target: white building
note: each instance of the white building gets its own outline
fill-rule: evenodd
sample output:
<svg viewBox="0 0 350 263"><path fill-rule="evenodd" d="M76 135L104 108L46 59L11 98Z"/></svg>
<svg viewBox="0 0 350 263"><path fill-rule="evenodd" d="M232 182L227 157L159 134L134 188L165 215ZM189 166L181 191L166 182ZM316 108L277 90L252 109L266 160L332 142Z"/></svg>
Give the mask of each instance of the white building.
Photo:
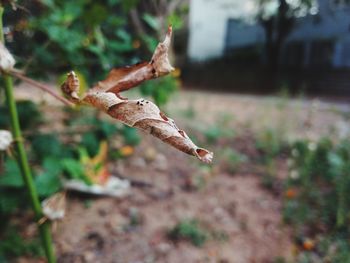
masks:
<svg viewBox="0 0 350 263"><path fill-rule="evenodd" d="M292 32L288 37L284 50L283 63L292 65L296 64L302 64L303 66L329 64L335 67L350 67L350 0L318 0L318 11L316 15L309 15L298 19L297 24ZM227 50L232 50L264 43L264 32L261 26L245 23L239 18L242 12L253 14L256 10L253 1L219 0L191 0L190 9L190 23L189 58L193 61L201 61L214 58L222 57Z"/></svg>
<svg viewBox="0 0 350 263"><path fill-rule="evenodd" d="M240 14L240 10L242 10L242 5L245 6L245 10L248 12L251 4L244 4L245 1L229 0L190 0L190 23L189 27L190 31L188 52L191 60L198 61L222 56L225 48L225 40L227 32L227 25L230 18L237 18Z"/></svg>

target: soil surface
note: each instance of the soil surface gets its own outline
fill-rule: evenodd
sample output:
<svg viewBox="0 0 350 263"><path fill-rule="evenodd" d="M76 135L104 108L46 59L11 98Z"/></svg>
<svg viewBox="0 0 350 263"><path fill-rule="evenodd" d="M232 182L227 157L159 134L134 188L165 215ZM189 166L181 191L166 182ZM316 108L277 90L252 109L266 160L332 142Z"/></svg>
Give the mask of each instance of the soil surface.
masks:
<svg viewBox="0 0 350 263"><path fill-rule="evenodd" d="M201 166L197 160L173 149L146 135L142 135L142 144L136 148L134 155L126 160L110 164L110 169L114 175L130 180L133 184L128 196L122 198L98 197L69 193L66 215L63 221L58 223L54 236L59 262L99 262L103 263L160 262L179 263L190 262L231 262L235 263L256 262L273 262L279 255L291 260L293 247L290 230L282 223L281 208L282 193L267 190L262 186L261 171L253 165L241 167L235 173L228 173L223 167L219 156L215 159L213 167ZM333 133L338 137L348 135L349 127L344 119L349 111L348 105L306 100L289 100L281 98L263 98L222 94L191 92L181 92L173 98L166 110L185 130L204 131L208 127L216 126L219 118L226 118L226 129L232 132L232 140L217 143L214 148L219 151L224 148L232 148L254 159L256 155L252 133L268 128L278 130L289 140L304 137L314 139ZM187 219L196 219L207 232L220 234L211 236L202 247L197 247L185 240L175 241L168 238L167 233L178 223ZM282 158L278 163L277 179L288 175L286 160ZM52 107L56 107L51 98L38 94L37 99ZM26 98L28 91L20 87L17 92L18 98Z"/></svg>
<svg viewBox="0 0 350 263"><path fill-rule="evenodd" d="M290 256L291 246L288 228L283 226L280 213L281 203L279 199L270 192L261 188L261 180L258 175L246 173L242 174L213 173L201 174L207 179L200 189L194 187L191 180L197 171L189 162L197 162L182 154L170 151L166 167L159 167L158 163L152 162L144 166L137 162L139 157L134 156L123 168L122 176L137 182L142 182L149 187L133 187L130 192L130 196L119 200L112 198L102 198L92 199L91 205L88 209L84 203L85 197L70 195L66 218L59 225L55 237L57 247L61 262L224 262L271 262L278 256ZM184 219L196 219L209 231L224 234L223 238L211 238L200 249L187 241L174 242L167 238L168 231ZM132 214L137 215L139 221L137 225L131 225Z"/></svg>

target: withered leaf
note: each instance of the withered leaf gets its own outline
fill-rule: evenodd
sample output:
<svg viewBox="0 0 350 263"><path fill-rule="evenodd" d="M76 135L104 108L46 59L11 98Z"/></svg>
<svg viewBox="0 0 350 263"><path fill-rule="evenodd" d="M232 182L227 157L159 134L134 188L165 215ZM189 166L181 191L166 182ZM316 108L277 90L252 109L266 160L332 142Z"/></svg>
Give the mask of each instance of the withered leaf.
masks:
<svg viewBox="0 0 350 263"><path fill-rule="evenodd" d="M58 192L44 200L42 203L43 212L45 217L46 218L52 221L63 219L65 215L66 201L66 193L65 191L63 192Z"/></svg>
<svg viewBox="0 0 350 263"><path fill-rule="evenodd" d="M68 95L68 97L71 101L75 102L79 102L80 99L78 95L79 90L80 86L79 80L74 71L72 71L67 74L67 78L65 82L61 85L61 89L64 94Z"/></svg>
<svg viewBox="0 0 350 263"><path fill-rule="evenodd" d="M4 71L8 71L12 70L15 64L15 61L12 55L11 54L2 42L0 42L0 69Z"/></svg>
<svg viewBox="0 0 350 263"><path fill-rule="evenodd" d="M143 62L130 66L119 68L114 69L110 72L105 80L98 82L96 86L92 90L92 92L99 91L114 92L118 97L120 92L127 90L140 84L145 81L165 75L169 73L174 70L169 61L168 56L168 50L170 45L172 33L172 28L173 27L169 26L165 39L162 43L159 43L154 53L150 62Z"/></svg>
<svg viewBox="0 0 350 263"><path fill-rule="evenodd" d="M10 132L6 130L0 130L0 151L4 151L6 150L10 147L12 142L13 142L13 138L11 132Z"/></svg>
<svg viewBox="0 0 350 263"><path fill-rule="evenodd" d="M76 75L72 71L68 74L66 82L62 86L62 91L73 101L92 106L97 108L105 112L111 116L129 126L137 128L151 134L156 137L178 149L188 154L195 156L203 162L210 163L213 157L213 153L205 149L197 147L191 140L184 131L179 129L173 120L160 111L158 107L150 101L142 99L134 100L128 100L121 97L119 92L129 89L138 85L144 81L170 73L173 69L169 62L168 53L172 31L170 26L164 41L158 45L150 62L144 62L126 68L113 69L106 79L100 82L94 87L78 102L76 96L78 90L77 85L79 85Z"/></svg>

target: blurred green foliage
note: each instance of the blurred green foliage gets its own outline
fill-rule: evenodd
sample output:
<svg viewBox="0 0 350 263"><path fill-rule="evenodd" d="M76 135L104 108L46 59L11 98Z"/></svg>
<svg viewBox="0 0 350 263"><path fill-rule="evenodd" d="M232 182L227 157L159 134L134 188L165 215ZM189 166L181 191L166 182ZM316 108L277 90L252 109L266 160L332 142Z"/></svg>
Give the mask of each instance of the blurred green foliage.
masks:
<svg viewBox="0 0 350 263"><path fill-rule="evenodd" d="M207 127L200 132L204 134L207 143L213 144L214 143L218 142L219 140L231 138L232 140L236 135L236 131L232 128L231 123L233 116L228 114L222 113L220 114L219 114L215 121L215 124L211 126Z"/></svg>
<svg viewBox="0 0 350 263"><path fill-rule="evenodd" d="M152 97L157 105L160 106L165 105L168 101L170 96L168 95L173 93L177 90L178 86L178 81L171 75L169 75L164 77L143 83L141 86L141 91L144 95Z"/></svg>
<svg viewBox="0 0 350 263"><path fill-rule="evenodd" d="M227 173L228 172L232 174L236 173L241 164L245 163L249 160L247 156L243 154L238 152L233 148L228 148L228 147L223 150L223 156L222 158L227 162L223 165L226 166Z"/></svg>
<svg viewBox="0 0 350 263"><path fill-rule="evenodd" d="M35 257L42 256L44 254L40 245L40 241L36 239L30 240L26 240L16 231L14 227L8 227L4 232L2 242L0 242L0 262L14 262L10 260L11 259L22 255L37 256ZM9 259L8 261L5 259Z"/></svg>
<svg viewBox="0 0 350 263"><path fill-rule="evenodd" d="M19 120L21 124L22 129L27 129L32 128L41 123L43 119L42 120L42 115L41 113L33 102L26 100L20 100L22 101L17 101L17 107L19 118ZM11 124L10 123L10 116L6 106L4 105L0 105L0 128L5 129L9 129Z"/></svg>
<svg viewBox="0 0 350 263"><path fill-rule="evenodd" d="M258 134L256 141L256 148L262 152L264 157L264 159L270 159L278 155L281 151L283 147L283 142L281 137L282 137L277 130L273 129L266 129L264 130ZM266 161L268 160L263 160Z"/></svg>
<svg viewBox="0 0 350 263"><path fill-rule="evenodd" d="M264 187L272 190L274 186L276 177L277 170L276 165L276 158L282 153L284 148L285 148L286 144L283 140L283 136L280 130L276 129L271 129L269 128L262 131L257 135L255 144L260 153L261 153L259 161L264 165L265 171L262 177L262 184Z"/></svg>
<svg viewBox="0 0 350 263"><path fill-rule="evenodd" d="M307 252L303 253L301 262L315 262L311 259L316 253L322 262L327 258L333 259L330 262L346 262L350 257L350 249L348 241L350 233L349 223L350 217L350 195L348 190L350 186L350 143L348 140L337 143L333 143L330 139L326 138L317 142L303 141L299 141L294 144L291 151L292 157L290 161L291 165L290 177L286 182L286 195L283 213L285 221L293 225L300 235L306 235L317 240L316 249L311 252Z"/></svg>
<svg viewBox="0 0 350 263"><path fill-rule="evenodd" d="M175 225L172 229L168 231L168 238L175 242L183 241L187 241L191 242L194 246L201 247L209 240L213 240L221 242L225 242L229 239L229 235L223 231L210 229L206 229L204 225L195 219L184 219Z"/></svg>
<svg viewBox="0 0 350 263"><path fill-rule="evenodd" d="M12 40L7 36L12 50L18 57L19 66L25 67L28 71L41 76L51 72L56 73L65 72L72 69L82 72L90 81L100 79L111 67L135 62L139 58L132 45L134 38L128 25L127 13L135 4L125 4L126 1L89 1L85 0L67 1L44 0L35 2L20 1L19 4L28 9L29 13L19 10L8 12L4 21L11 21L14 27ZM12 20L10 16L18 18Z"/></svg>
<svg viewBox="0 0 350 263"><path fill-rule="evenodd" d="M133 64L143 60L148 60L153 52L163 34L168 22L173 22L175 30L182 27L182 17L188 10L182 7L166 15L165 24L159 24L159 18L148 10L142 1L117 0L101 1L82 0L72 1L45 0L41 1L24 1L17 1L22 8L5 12L5 26L7 30L5 35L9 48L16 56L17 66L26 70L28 74L41 78L45 78L52 74L60 76L71 70L77 71L81 82L91 84L103 79L112 68ZM164 105L172 93L176 90L178 83L175 77L169 76L164 78L144 84L141 90L144 94L152 96L158 105ZM131 10L139 10L139 22L144 30L139 32L138 28L130 17Z"/></svg>

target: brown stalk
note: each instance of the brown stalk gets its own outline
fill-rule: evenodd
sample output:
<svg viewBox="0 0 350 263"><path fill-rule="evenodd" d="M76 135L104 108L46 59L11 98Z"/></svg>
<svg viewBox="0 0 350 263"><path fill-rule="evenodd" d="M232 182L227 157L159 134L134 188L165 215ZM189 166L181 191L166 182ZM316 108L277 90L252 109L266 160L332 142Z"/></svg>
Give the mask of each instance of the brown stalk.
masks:
<svg viewBox="0 0 350 263"><path fill-rule="evenodd" d="M58 94L50 88L43 84L28 77L18 71L18 70L12 69L6 73L12 75L12 76L22 80L33 86L38 88L46 92L52 96L59 100L66 105L71 107L75 105L74 104L62 96Z"/></svg>

